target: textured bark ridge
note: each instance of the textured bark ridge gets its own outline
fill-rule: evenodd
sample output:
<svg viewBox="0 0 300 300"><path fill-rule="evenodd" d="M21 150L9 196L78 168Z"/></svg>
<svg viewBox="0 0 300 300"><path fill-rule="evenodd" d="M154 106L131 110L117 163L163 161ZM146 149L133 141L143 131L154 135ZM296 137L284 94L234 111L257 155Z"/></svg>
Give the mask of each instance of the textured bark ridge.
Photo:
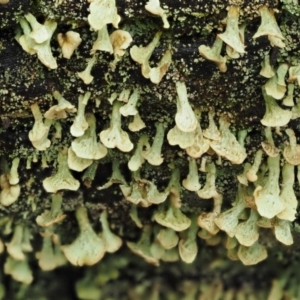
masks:
<svg viewBox="0 0 300 300"><path fill-rule="evenodd" d="M0 0L0 188L0 232L1 272L0 299L55 299L59 293L61 299L247 299L284 299L299 299L298 284L299 271L292 266L299 253L298 199L300 195L299 138L300 96L299 3L292 0L273 1L207 0L192 1L152 0L148 1L100 0L87 1L47 0L34 1Z"/></svg>

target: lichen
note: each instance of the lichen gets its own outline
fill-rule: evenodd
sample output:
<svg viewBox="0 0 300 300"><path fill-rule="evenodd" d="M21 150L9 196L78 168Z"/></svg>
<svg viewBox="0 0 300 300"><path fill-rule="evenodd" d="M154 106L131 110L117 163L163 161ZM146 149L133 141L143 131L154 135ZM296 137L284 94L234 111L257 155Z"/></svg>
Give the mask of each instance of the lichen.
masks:
<svg viewBox="0 0 300 300"><path fill-rule="evenodd" d="M87 18L89 2L45 0L16 2L12 0L1 6L0 43L0 115L2 122L0 133L1 171L3 190L20 185L18 199L0 210L1 239L7 244L12 238L6 236L20 226L27 228L34 237L33 250L42 254L39 264L42 269L48 268L42 258L55 256L61 263L54 264L57 268L65 262L59 245L70 245L79 235L73 212L84 206L88 213L92 228L97 235L100 231L99 215L105 210L109 216L109 226L121 239L154 264L164 261L159 270L155 271L122 248L96 265L76 272L70 265L66 268L79 298L88 299L92 293L95 299L109 299L108 294L112 294L111 299L133 298L142 299L151 294L167 298L200 297L212 298L211 293L218 293L222 299L231 294L241 297L250 293L259 299L259 293L267 295L271 287L277 287L270 279L285 280L280 286L286 295L293 295L294 282L300 275L294 270L294 280L274 265L285 266L298 258L297 243L291 244L291 232L296 242L299 234L298 221L295 217L296 201L271 220L265 220L260 215L257 224L270 227L259 231L260 244L250 245L239 228L248 228L261 210L255 202L257 188L266 186L265 180L269 175L266 168L266 154L261 151L265 125L293 129L299 142L299 88L295 79L294 94L295 104L291 111L292 102L265 99L268 109L276 104L288 117L284 123L264 123L271 114L264 117L266 110L261 88L267 80L259 75L261 64L267 56L271 68L277 70L281 64L295 69L299 64L299 9L294 1L220 1L188 1L184 3L167 0L161 1L161 9L167 13L170 28L164 28L160 19L146 11L144 2L117 0L117 12L122 18L122 22L115 24L132 36L133 41L117 64L112 63L114 58L110 52L99 49L88 81L84 82L76 75L85 69L98 33L91 31ZM95 125L85 124L80 133L83 138L73 137L69 130L74 120L73 114L54 122L48 130L49 147L35 149L28 139L28 134L35 124L29 107L39 105L42 115L56 104L52 97L59 90L74 108L80 95L91 95L80 115L95 116ZM35 57L23 51L14 39L16 25L29 13L36 16L39 23L56 22L58 27L50 41L51 51L57 62L57 69L49 70ZM199 55L197 48L201 45L213 45L216 36L226 32L231 20L224 21L228 13L227 6L240 11L239 20L235 19L234 29L245 24L245 53L236 58L226 56L224 46L219 55L226 57L227 72L221 73L216 66ZM107 155L89 162L90 166L85 170L68 171L66 151L78 139L82 149L91 131L103 138L104 133L115 124L128 143L113 143L104 139L109 149ZM37 270L33 254L26 255L21 264L5 252L6 260L4 271L17 281L28 283L34 278L32 286L18 292L28 299L38 299L44 281L53 286L63 275L51 273L46 275ZM164 249L156 234L164 229L155 221L155 215L168 212L187 220L194 220L201 216L199 239L195 234L193 226L178 234L181 248ZM189 143L170 139L170 132L183 125L185 117L176 118L176 86L177 82L185 82L193 127L197 134L186 135ZM271 10L279 9L276 19L284 38L285 48L272 47L266 37L251 38L259 27L260 17L257 13L260 7L267 7ZM159 71L159 80L147 80L142 77L139 65L131 59L130 50L147 45L158 32L161 36L148 62L150 69ZM38 233L42 228L33 221L52 209L51 200L54 196L63 197L53 235L40 237ZM53 178L62 164L66 169L65 175L75 181L77 191L63 191L54 195L55 188L45 191L42 182L47 178ZM225 151L231 153L232 145L241 149L242 159L234 160L226 154L211 149L224 134L224 123L214 124L215 135L209 135L213 120L225 119L231 137ZM63 58L55 36L70 31L77 31L83 41L68 60ZM211 174L201 165L201 173L195 171L201 160L217 166L213 176L213 201L203 199L195 193ZM299 183L287 179L284 160L281 155L280 170L282 175L275 192L289 204L285 194L293 190L296 198L300 196ZM159 165L138 155L149 150L148 142L138 143L147 137L149 144L155 145L156 124L160 124L160 137L157 154ZM284 129L275 128L273 146L277 154L290 146ZM132 104L122 92L139 88L139 100L134 102L133 113L120 115L120 107L126 108ZM240 262L231 264L230 259L240 260L245 264L254 264L266 257L267 252L269 257L263 265L253 266L258 278L253 278L247 268L243 268ZM195 255L195 237L198 245L198 253L190 267L175 263L181 260L189 262L185 254L191 249ZM189 162L193 162L193 188L183 189L181 181L189 177ZM18 159L18 183L9 183L10 169ZM167 186L174 167L182 172L175 186ZM237 181L237 175L247 175L246 163L253 163L251 180ZM232 212L236 213L229 229L220 224L220 220ZM147 231L147 248L136 250L142 231ZM11 299L17 289L15 284L7 284L7 292ZM131 190L130 199L139 199L135 205L129 202L124 190ZM248 132L247 137L236 140L237 132ZM174 279L175 293L164 277ZM45 299L58 297L47 289ZM152 280L153 273L159 274L159 285ZM283 248L276 243L275 239L291 246ZM283 75L275 84L286 85ZM107 25L108 35L114 32L113 26ZM63 150L65 161L56 158ZM68 299L68 292L62 291L61 298ZM15 276L22 269L26 277ZM204 142L206 151L197 151ZM117 166L118 176L110 173ZM173 56L164 63L166 53ZM239 206L240 196L244 199L243 206ZM219 200L219 204L212 208L212 202ZM0 295L4 293L4 286L0 285ZM112 285L117 284L121 287L117 291ZM194 233L191 239L186 239L190 232ZM138 120L141 125L131 125ZM133 158L139 160L132 166ZM234 272L227 272L238 265ZM184 130L176 134L182 137ZM288 187L283 188L284 181ZM256 230L252 236L257 237Z"/></svg>

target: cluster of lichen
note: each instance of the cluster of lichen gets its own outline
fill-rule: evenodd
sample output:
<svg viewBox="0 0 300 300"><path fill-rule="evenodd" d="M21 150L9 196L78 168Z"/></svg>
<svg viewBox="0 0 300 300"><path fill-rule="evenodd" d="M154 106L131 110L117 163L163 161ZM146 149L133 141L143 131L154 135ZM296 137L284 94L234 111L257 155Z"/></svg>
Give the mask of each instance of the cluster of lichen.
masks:
<svg viewBox="0 0 300 300"><path fill-rule="evenodd" d="M273 51L268 43L254 42L244 31L241 20L247 24L248 7L230 3L225 26L216 16L207 25L203 36L215 36L213 29L221 29L212 47L193 37L201 55L193 53L192 57L176 57L177 48L190 49L192 45L181 43L180 34L171 34L177 24L183 31L185 24L185 16L179 16L169 7L160 7L156 1L148 1L145 10L162 18L161 25L130 21L121 25L122 29L112 29L109 24L119 27L120 18L114 1L99 1L93 0L85 17L56 18L46 11L46 3L40 3L45 20L36 19L34 10L19 15L15 38L26 54L22 69L31 60L37 68L30 78L16 77L27 88L35 87L37 79L46 83L47 92L26 101L24 96L14 95L11 83L14 78L13 72L4 72L2 93L3 99L12 98L11 102L4 103L2 116L8 118L16 117L21 103L31 110L35 122L29 122L22 128L19 119L12 126L13 133L22 133L3 162L0 200L8 214L34 218L43 236L43 246L37 257L40 268L46 271L54 269L67 261L74 265L92 265L101 260L106 252L116 252L125 240L129 249L157 267L161 262L182 261L192 263L197 257L199 243L212 246L224 243L229 259L240 260L247 265L256 264L267 257L267 248L259 239L261 232L258 227L271 228L279 242L289 245L294 243L289 224L294 221L298 203L293 188L299 147L293 130L287 129L284 136L277 127L285 127L291 119L299 118L298 104L294 99L298 92L294 82L299 79L297 56L287 62L286 55L295 45L285 50L293 30L284 25L281 31L277 25L273 10L264 5L259 7L262 23L254 37L267 36L274 49L282 47L277 72L270 60ZM6 244L7 256L3 272L28 285L33 279L25 252L33 250L28 245L28 226L23 221L14 223L12 240ZM121 199L137 229L142 228L140 240L131 241L122 232L124 225L117 224L121 238L111 232L107 220L107 210ZM266 109L265 116L247 116L246 120L238 119L238 110L230 110L241 104L246 111L260 102L259 108L264 106L263 99L252 103L240 103L255 89L259 91L263 83ZM70 210L74 211L79 227L69 239L64 229ZM247 43L257 46L266 45L266 51L256 56L256 64L246 59ZM266 154L259 150L263 135L257 131L255 137L247 135L249 123L263 125L267 127L262 147ZM203 14L207 17L212 6L212 13L224 15L225 4L204 5ZM276 127L276 133L281 134L281 146L276 147L269 127ZM262 77L247 85L258 70L258 62L262 64L261 75L269 79L264 84ZM247 86L241 93L220 71L232 74L232 82ZM196 208L189 204L190 199L209 204L207 210ZM191 17L199 18L190 7L181 11L190 21ZM194 73L210 65L210 72L204 72L195 80ZM140 206L152 217L139 218ZM72 30L65 30L59 22L72 24ZM230 169L231 183L224 174L224 168ZM208 109L206 101L215 104L214 110ZM284 110L274 99L283 99ZM191 28L198 34L201 30L194 24ZM56 1L57 7L65 5L63 1ZM239 14L244 10L246 15L239 20ZM289 70L288 87L284 80ZM225 78L226 84L215 88ZM204 90L199 101L199 88ZM208 61L215 61L219 70ZM153 294L157 293L158 287L154 285ZM27 109L23 115L32 116ZM42 198L47 200L47 211ZM239 124L230 128L230 122ZM244 166L243 172L236 165ZM141 287L141 293L149 289ZM226 44L226 53L221 49ZM67 190L79 193L68 194ZM173 25L170 17L174 13ZM24 142L24 131L28 140ZM101 222L102 233L98 228Z"/></svg>

